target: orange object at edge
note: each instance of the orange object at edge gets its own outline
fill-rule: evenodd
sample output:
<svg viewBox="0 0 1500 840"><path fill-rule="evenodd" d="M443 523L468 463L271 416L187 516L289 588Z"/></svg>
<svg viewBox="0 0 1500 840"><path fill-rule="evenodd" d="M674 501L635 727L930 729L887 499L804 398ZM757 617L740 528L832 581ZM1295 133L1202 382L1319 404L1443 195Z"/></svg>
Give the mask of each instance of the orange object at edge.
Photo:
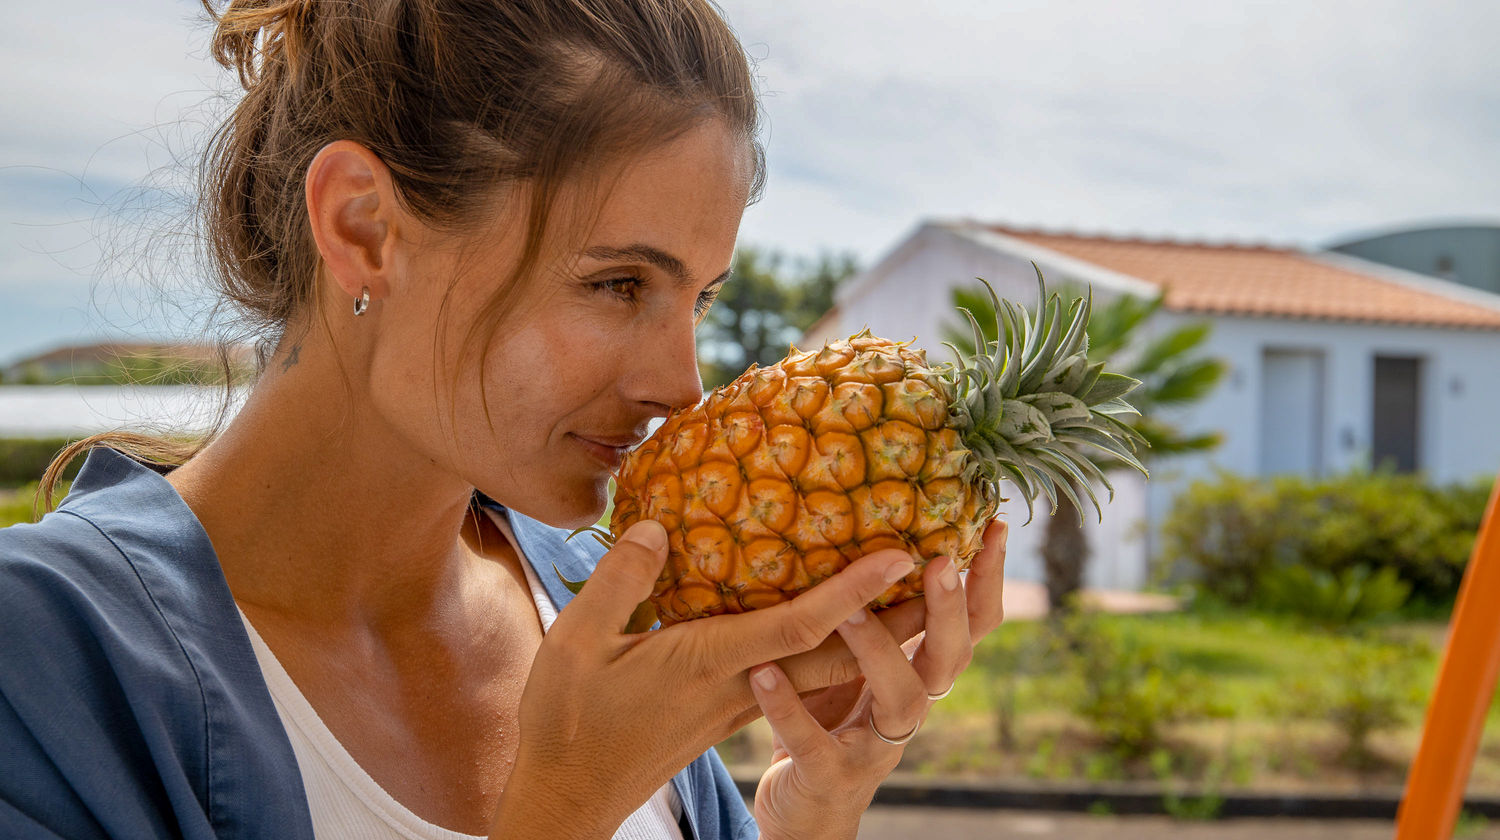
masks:
<svg viewBox="0 0 1500 840"><path fill-rule="evenodd" d="M1426 715L1421 741L1408 775L1405 792L1397 817L1395 840L1445 840L1452 835L1500 669L1500 481L1496 481L1454 609L1444 653Z"/></svg>

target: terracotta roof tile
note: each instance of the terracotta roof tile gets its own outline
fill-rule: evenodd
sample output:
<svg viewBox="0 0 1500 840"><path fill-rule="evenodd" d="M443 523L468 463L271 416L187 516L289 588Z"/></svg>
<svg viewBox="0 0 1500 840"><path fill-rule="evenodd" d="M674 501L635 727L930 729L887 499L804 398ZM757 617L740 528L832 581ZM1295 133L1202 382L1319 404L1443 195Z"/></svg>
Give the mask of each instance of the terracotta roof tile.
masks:
<svg viewBox="0 0 1500 840"><path fill-rule="evenodd" d="M1205 244L1101 237L987 226L989 230L1159 286L1164 290L1167 309L1215 314L1351 321L1500 330L1500 311L1322 262L1296 249L1270 246Z"/></svg>

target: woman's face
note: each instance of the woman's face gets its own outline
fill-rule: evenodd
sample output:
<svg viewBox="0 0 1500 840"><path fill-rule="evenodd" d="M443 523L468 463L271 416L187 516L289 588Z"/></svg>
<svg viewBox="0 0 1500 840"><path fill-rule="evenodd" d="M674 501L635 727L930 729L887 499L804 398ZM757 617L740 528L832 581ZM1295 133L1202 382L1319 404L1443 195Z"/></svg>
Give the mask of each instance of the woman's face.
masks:
<svg viewBox="0 0 1500 840"><path fill-rule="evenodd" d="M404 268L410 290L383 305L380 319L408 334L381 341L371 367L379 413L424 455L509 507L554 525L575 527L593 522L604 508L608 479L625 452L645 436L649 421L700 399L694 329L726 278L752 176L747 142L715 120L627 164L599 200L564 187L557 206L564 214L582 198L595 215L593 227L543 257L541 272L530 281L522 301L483 348L483 397L478 352L464 353L464 339L482 307L510 277L525 239L525 193L508 197L491 234L463 242L467 249L435 248L418 252ZM457 278L444 306L445 278Z"/></svg>

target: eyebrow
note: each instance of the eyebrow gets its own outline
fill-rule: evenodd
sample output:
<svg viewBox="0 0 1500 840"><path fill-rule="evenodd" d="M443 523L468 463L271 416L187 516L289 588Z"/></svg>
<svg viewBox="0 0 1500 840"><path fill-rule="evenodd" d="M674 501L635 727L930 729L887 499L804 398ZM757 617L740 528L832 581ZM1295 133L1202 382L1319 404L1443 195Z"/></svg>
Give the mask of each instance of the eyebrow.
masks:
<svg viewBox="0 0 1500 840"><path fill-rule="evenodd" d="M641 243L637 243L622 247L598 246L591 247L582 252L583 256L600 261L635 261L648 263L657 267L672 276L679 286L688 287L693 285L693 278L683 263L674 256L653 246ZM721 284L729 279L732 269L727 269L709 285Z"/></svg>

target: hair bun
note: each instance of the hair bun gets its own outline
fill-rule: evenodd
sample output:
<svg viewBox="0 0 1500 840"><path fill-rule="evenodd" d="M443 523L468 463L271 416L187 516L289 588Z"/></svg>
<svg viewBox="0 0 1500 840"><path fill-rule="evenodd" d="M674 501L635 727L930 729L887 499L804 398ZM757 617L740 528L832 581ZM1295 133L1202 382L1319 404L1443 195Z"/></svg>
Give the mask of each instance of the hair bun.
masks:
<svg viewBox="0 0 1500 840"><path fill-rule="evenodd" d="M236 71L243 86L248 90L262 78L275 63L284 61L293 72L306 40L306 29L310 21L314 0L230 0L222 12L216 12L213 7L214 0L200 0L217 25L211 43L212 55L221 66Z"/></svg>

